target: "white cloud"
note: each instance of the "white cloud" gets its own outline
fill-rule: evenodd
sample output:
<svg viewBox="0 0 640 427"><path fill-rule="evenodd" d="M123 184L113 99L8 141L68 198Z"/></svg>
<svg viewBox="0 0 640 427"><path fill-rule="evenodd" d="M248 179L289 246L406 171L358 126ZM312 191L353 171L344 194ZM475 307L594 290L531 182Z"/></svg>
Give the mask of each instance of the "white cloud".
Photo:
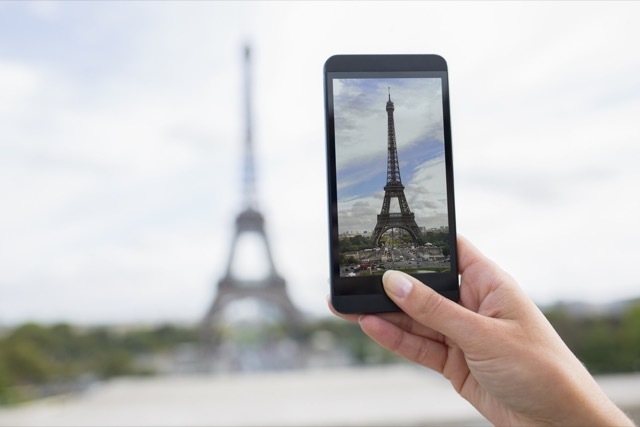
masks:
<svg viewBox="0 0 640 427"><path fill-rule="evenodd" d="M406 187L405 192L410 209L414 212L417 224L428 228L448 226L448 217L446 183L446 174L444 158L439 158L430 161L421 166L415 175L411 183Z"/></svg>
<svg viewBox="0 0 640 427"><path fill-rule="evenodd" d="M26 64L14 61L8 61L0 59L0 95L0 113L6 120L15 117L10 113L21 111L40 87L40 77L35 69Z"/></svg>
<svg viewBox="0 0 640 427"><path fill-rule="evenodd" d="M45 20L51 20L56 18L58 14L59 10L59 3L54 1L48 0L41 1L33 2L28 2L25 4L28 10L36 17Z"/></svg>

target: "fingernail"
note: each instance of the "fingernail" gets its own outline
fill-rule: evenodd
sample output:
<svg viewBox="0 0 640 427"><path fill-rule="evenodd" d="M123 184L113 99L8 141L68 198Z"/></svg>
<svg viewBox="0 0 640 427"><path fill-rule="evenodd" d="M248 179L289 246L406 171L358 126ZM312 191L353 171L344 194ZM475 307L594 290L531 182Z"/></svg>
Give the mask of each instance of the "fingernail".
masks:
<svg viewBox="0 0 640 427"><path fill-rule="evenodd" d="M399 298L404 298L412 291L413 285L406 276L398 272L394 271L387 271L383 276L383 284L386 291L393 294Z"/></svg>

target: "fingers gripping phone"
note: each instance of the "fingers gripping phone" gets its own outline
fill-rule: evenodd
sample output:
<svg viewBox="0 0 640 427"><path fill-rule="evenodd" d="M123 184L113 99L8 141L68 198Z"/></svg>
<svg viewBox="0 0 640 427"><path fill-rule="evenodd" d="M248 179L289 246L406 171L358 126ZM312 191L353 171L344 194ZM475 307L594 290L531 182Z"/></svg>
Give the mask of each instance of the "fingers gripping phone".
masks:
<svg viewBox="0 0 640 427"><path fill-rule="evenodd" d="M389 269L405 271L450 299L458 301L459 293L447 63L442 57L435 55L338 55L327 59L324 68L324 85L329 215L329 231L332 305L341 313L368 313L400 310L384 293L381 277Z"/></svg>

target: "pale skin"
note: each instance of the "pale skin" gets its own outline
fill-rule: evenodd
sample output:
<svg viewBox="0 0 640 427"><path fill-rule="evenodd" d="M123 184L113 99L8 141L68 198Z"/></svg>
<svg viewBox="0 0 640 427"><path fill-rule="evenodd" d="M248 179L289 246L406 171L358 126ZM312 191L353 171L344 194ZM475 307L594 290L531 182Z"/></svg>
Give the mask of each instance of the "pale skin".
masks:
<svg viewBox="0 0 640 427"><path fill-rule="evenodd" d="M359 315L334 313L343 318L358 323L364 332L382 346L407 359L439 372L449 380L454 389L494 425L633 426L633 422L607 397L586 369L567 347L537 307L518 286L515 280L463 238L458 237L460 285L460 302L456 303L441 296L411 276L397 271L387 271L383 277L384 290L404 312Z"/></svg>

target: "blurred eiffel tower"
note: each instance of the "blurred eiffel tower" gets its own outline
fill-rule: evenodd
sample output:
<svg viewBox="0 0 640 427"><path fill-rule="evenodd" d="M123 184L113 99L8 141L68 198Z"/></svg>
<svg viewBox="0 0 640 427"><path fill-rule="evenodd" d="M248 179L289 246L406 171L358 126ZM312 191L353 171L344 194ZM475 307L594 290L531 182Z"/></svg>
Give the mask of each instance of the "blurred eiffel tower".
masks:
<svg viewBox="0 0 640 427"><path fill-rule="evenodd" d="M264 218L258 209L257 203L252 131L251 96L250 49L247 45L244 52L245 62L245 113L246 127L244 153L243 209L236 218L235 229L225 275L218 283L216 296L201 323L200 334L204 357L210 360L218 357L223 343L221 330L223 325L222 318L223 311L235 300L250 299L270 305L278 309L283 316L284 327L289 333L290 337L297 338L302 315L293 304L287 292L285 280L279 275L275 267L264 225ZM233 268L237 260L237 245L240 238L247 234L255 234L264 245L268 271L263 278L239 278Z"/></svg>

